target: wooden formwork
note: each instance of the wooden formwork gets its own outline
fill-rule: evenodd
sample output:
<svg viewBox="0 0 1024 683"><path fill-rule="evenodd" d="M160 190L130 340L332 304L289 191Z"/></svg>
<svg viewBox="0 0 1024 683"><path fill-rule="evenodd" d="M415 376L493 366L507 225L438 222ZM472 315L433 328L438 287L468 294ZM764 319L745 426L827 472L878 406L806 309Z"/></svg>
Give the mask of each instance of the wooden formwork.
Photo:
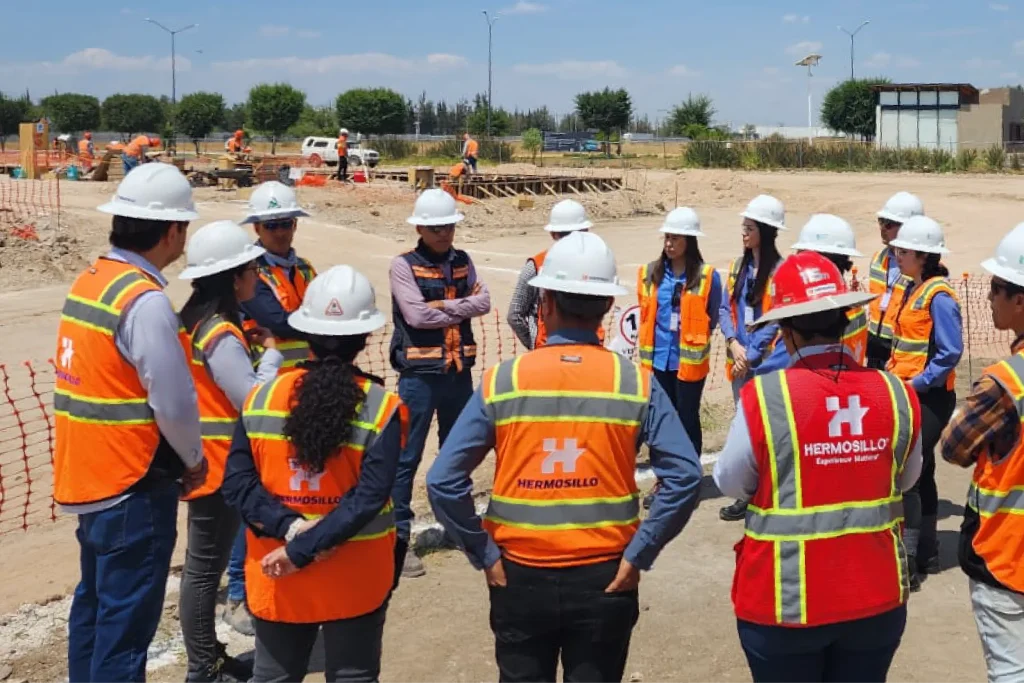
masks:
<svg viewBox="0 0 1024 683"><path fill-rule="evenodd" d="M461 177L453 181L447 173L435 173L434 178L438 184L445 182L450 183L462 195L480 199L489 199L506 197L551 195L556 196L615 191L623 188L623 179L619 177L595 177L553 176L510 174L488 174L484 173ZM376 170L373 174L375 178L409 183L409 172L401 170Z"/></svg>

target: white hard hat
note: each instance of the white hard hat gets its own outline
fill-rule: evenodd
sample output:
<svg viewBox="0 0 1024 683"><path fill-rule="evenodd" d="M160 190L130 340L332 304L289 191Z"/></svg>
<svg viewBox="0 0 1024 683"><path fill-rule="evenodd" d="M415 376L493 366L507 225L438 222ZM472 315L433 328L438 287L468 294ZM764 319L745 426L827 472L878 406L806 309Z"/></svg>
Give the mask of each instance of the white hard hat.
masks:
<svg viewBox="0 0 1024 683"><path fill-rule="evenodd" d="M156 162L141 165L129 172L118 186L116 193L109 202L97 207L100 212L122 217L177 222L188 222L198 218L193 201L191 186L185 176L173 165Z"/></svg>
<svg viewBox="0 0 1024 683"><path fill-rule="evenodd" d="M374 288L365 276L349 265L337 265L316 276L308 286L300 307L288 317L288 324L295 329L305 333L325 336L346 336L367 334L383 327L386 322L385 315L376 308Z"/></svg>
<svg viewBox="0 0 1024 683"><path fill-rule="evenodd" d="M551 246L541 267L540 273L529 281L528 285L545 290L596 296L619 296L627 294L628 290L619 284L614 254L602 239L593 233L578 231L568 235Z"/></svg>
<svg viewBox="0 0 1024 683"><path fill-rule="evenodd" d="M938 222L926 216L914 216L905 221L900 227L896 238L890 241L889 246L892 247L934 254L947 254L951 252L945 247L943 230Z"/></svg>
<svg viewBox="0 0 1024 683"><path fill-rule="evenodd" d="M853 257L860 257L864 256L856 248L854 231L848 222L837 216L830 214L814 214L802 228L797 242L791 246L792 250L813 251L825 254L835 254Z"/></svg>
<svg viewBox="0 0 1024 683"><path fill-rule="evenodd" d="M901 191L893 195L886 203L882 210L877 212L877 217L898 223L902 223L915 216L920 216L924 215L924 209L922 201L915 195L905 191Z"/></svg>
<svg viewBox="0 0 1024 683"><path fill-rule="evenodd" d="M760 223L765 224L780 230L787 230L785 223L785 211L783 203L775 197L762 194L751 200L745 210L740 215Z"/></svg>
<svg viewBox="0 0 1024 683"><path fill-rule="evenodd" d="M455 200L450 194L440 189L428 189L421 193L415 203L412 216L407 219L407 223L417 226L437 226L454 224L463 220L464 216L457 211Z"/></svg>
<svg viewBox="0 0 1024 683"><path fill-rule="evenodd" d="M586 210L578 201L567 199L556 203L550 213L549 222L545 227L545 231L556 233L565 233L583 230L589 230L593 225L586 215Z"/></svg>
<svg viewBox="0 0 1024 683"><path fill-rule="evenodd" d="M186 250L186 267L178 277L183 280L193 280L230 270L254 260L266 252L264 248L254 244L251 237L244 228L231 220L220 220L203 226L190 237Z"/></svg>
<svg viewBox="0 0 1024 683"><path fill-rule="evenodd" d="M669 213L659 230L660 233L686 236L701 237L706 236L701 230L701 224L698 214L692 209L688 207L681 207L673 210Z"/></svg>
<svg viewBox="0 0 1024 683"><path fill-rule="evenodd" d="M996 248L994 257L987 260L981 264L983 268L993 275L1016 285L1024 287L1024 223L1020 223L1003 238Z"/></svg>
<svg viewBox="0 0 1024 683"><path fill-rule="evenodd" d="M281 219L293 218L310 215L299 206L295 190L278 181L269 181L261 184L253 191L248 204L248 213L241 224L259 223Z"/></svg>
<svg viewBox="0 0 1024 683"><path fill-rule="evenodd" d="M348 129L344 128L342 128L339 130L339 134L346 134L346 136L349 132Z"/></svg>

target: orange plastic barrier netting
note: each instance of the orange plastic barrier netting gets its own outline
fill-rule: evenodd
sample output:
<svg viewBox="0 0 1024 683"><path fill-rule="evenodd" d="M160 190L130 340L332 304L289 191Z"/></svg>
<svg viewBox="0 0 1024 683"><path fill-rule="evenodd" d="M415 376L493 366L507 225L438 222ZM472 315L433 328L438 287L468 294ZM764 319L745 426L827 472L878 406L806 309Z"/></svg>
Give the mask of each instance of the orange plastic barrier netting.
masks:
<svg viewBox="0 0 1024 683"><path fill-rule="evenodd" d="M0 227L17 230L31 228L30 232L34 233L36 221L59 216L61 203L59 180L18 180L0 175Z"/></svg>

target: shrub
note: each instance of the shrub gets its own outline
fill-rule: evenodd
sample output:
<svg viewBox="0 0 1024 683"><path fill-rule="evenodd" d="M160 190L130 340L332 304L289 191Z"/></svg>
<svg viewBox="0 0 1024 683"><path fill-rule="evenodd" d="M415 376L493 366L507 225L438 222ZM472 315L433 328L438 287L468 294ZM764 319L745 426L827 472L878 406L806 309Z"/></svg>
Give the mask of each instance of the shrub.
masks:
<svg viewBox="0 0 1024 683"><path fill-rule="evenodd" d="M994 145L986 151L985 158L986 165L989 171L996 172L1002 172L1005 170L1006 158L1006 151L1000 146Z"/></svg>
<svg viewBox="0 0 1024 683"><path fill-rule="evenodd" d="M978 158L978 154L977 150L971 149L961 149L957 155L957 159L956 166L958 171L966 172L971 170Z"/></svg>
<svg viewBox="0 0 1024 683"><path fill-rule="evenodd" d="M370 144L382 157L390 160L406 158L416 155L416 147L412 142L400 139L393 136L383 136L373 140Z"/></svg>

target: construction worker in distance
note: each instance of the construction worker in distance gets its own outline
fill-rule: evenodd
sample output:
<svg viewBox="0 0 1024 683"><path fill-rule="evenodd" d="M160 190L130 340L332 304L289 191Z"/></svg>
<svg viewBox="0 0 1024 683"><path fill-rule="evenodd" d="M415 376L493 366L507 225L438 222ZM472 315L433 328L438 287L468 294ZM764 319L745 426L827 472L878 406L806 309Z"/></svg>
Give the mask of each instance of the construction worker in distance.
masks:
<svg viewBox="0 0 1024 683"><path fill-rule="evenodd" d="M477 164L479 153L479 144L468 132L464 134L464 142L462 152L463 159L472 170L472 174L477 172Z"/></svg>
<svg viewBox="0 0 1024 683"><path fill-rule="evenodd" d="M156 148L160 146L161 142L159 137L146 135L138 135L129 142L124 148L122 154L122 160L125 177L133 169L142 164L146 163L149 159L146 155L150 148Z"/></svg>
<svg viewBox="0 0 1024 683"><path fill-rule="evenodd" d="M488 370L427 475L427 495L439 521L476 568L484 571L490 594L490 617L500 681L554 681L560 660L566 681L621 681L626 663L631 633L639 615L638 588L641 571L649 570L662 548L682 530L697 502L702 474L699 460L668 397L647 370L599 344L597 332L616 297L629 293L618 281L614 255L597 234L576 231L555 243L531 285L541 290L541 314L550 333L546 345ZM637 452L643 442L649 445L652 466L661 483L647 519L639 522L640 502L634 471ZM471 475L493 448L496 453L493 490L483 521L475 512Z"/></svg>
<svg viewBox="0 0 1024 683"><path fill-rule="evenodd" d="M948 254L941 225L927 216L914 216L903 223L895 239L890 239L889 248L894 250L902 275L906 280L905 286L892 301L885 320L891 319L893 328L892 353L886 369L908 383L917 394L922 407L922 447L924 462L919 481L906 497L905 539L912 590L919 590L923 575L939 573L937 529L938 492L935 477L935 447L955 408L955 371L964 351L960 305L955 291L947 280L948 270L940 263L941 255Z"/></svg>
<svg viewBox="0 0 1024 683"><path fill-rule="evenodd" d="M181 584L179 610L188 662L186 681L247 680L252 676L252 666L227 655L224 645L218 642L215 629L217 594L240 525L237 511L228 506L220 490L231 440L244 401L253 386L273 380L283 358L274 348L274 338L265 330L252 330L248 338L242 327L239 303L253 297L258 281L256 259L266 251L253 243L244 228L231 221L221 220L201 227L189 240L186 252L186 266L179 279L191 281L192 293L179 315L184 330L182 341L197 390L204 451L210 469L205 484L185 496L189 508L186 552ZM255 371L249 337L265 349Z"/></svg>
<svg viewBox="0 0 1024 683"><path fill-rule="evenodd" d="M518 339L529 350L543 346L546 341L547 334L539 309L539 292L528 283L538 274L544 262L547 249L527 260L519 275L510 303L507 316L508 323ZM574 232L590 230L593 226L582 204L574 200L566 199L555 204L550 213L548 224L544 228L555 242ZM599 333L602 344L604 340L604 332L602 328Z"/></svg>
<svg viewBox="0 0 1024 683"><path fill-rule="evenodd" d="M338 155L338 163L337 170L335 178L344 183L347 179L348 163L348 145L349 133L347 129L341 128L339 131L339 135L336 143L336 147Z"/></svg>
<svg viewBox="0 0 1024 683"><path fill-rule="evenodd" d="M811 251L822 254L837 267L845 279L854 267L852 259L864 256L857 250L854 230L843 218L830 214L813 214L803 228L797 242L790 247L796 252ZM863 307L853 307L848 310L848 324L843 333L842 341L850 355L861 365L865 364L867 341L867 310ZM755 371L755 375L767 374L789 366L790 360L786 346L777 341L773 352ZM857 282L853 279L853 291L857 291Z"/></svg>
<svg viewBox="0 0 1024 683"><path fill-rule="evenodd" d="M225 142L225 152L229 154L237 155L248 154L252 150L244 145L244 130L239 129L235 131L234 135Z"/></svg>
<svg viewBox="0 0 1024 683"><path fill-rule="evenodd" d="M965 468L974 466L973 480L968 491L959 544L959 564L970 579L970 595L977 627L983 647L990 683L1008 683L1024 679L1024 568L1021 563L1024 540L1024 504L1020 501L1024 484L1024 456L1021 438L1021 421L1024 414L1024 222L1002 238L992 257L981 264L992 276L989 298L994 329L1012 331L1015 335L1010 357L987 368L959 411L943 432L939 446L944 460Z"/></svg>
<svg viewBox="0 0 1024 683"><path fill-rule="evenodd" d="M83 172L87 173L92 170L95 157L95 148L92 139L92 133L89 131L84 131L83 139L78 142L78 155L80 164Z"/></svg>
<svg viewBox="0 0 1024 683"><path fill-rule="evenodd" d="M334 266L311 281L300 308L289 316L289 324L307 334L315 358L255 389L247 397L231 448L223 489L228 502L238 507L247 527L246 585L249 603L255 618L254 682L303 681L318 634L322 629L328 681L375 681L379 678L386 608L395 580L395 518L389 497L407 424L400 398L384 389L382 380L360 370L354 363L371 333L385 326L386 318L376 307L373 287L365 276L346 265Z"/></svg>
<svg viewBox="0 0 1024 683"><path fill-rule="evenodd" d="M773 275L782 258L776 246L777 232L786 230L784 205L775 196L759 195L752 200L741 214L742 225L743 256L730 262L725 296L722 300L719 322L727 344L726 377L731 383L734 400L738 400L740 388L754 376L754 370L772 353L778 330L778 325L766 325L754 331L753 323L771 308L771 288ZM727 521L739 521L745 519L746 501L738 500L720 509L720 519Z"/></svg>
<svg viewBox="0 0 1024 683"><path fill-rule="evenodd" d="M872 256L870 268L869 291L880 296L869 305L869 329L867 363L869 367L884 369L890 357L892 349L892 333L891 316L887 315L894 298L899 298L906 283L901 273L890 243L897 235L901 225L912 217L925 215L923 204L918 197L907 192L898 192L890 198L877 214L878 222L883 248Z"/></svg>
<svg viewBox="0 0 1024 683"><path fill-rule="evenodd" d="M751 501L745 516L745 536L736 547L736 566L732 591L738 634L754 681L884 681L905 629L909 588L900 528L903 517L901 492L910 489L921 471L920 407L915 393L894 375L860 366L841 342L849 309L862 306L876 294L848 291L840 271L822 254L806 251L787 258L775 273L772 309L755 324L777 324L792 361L788 369L760 376L743 388L727 441L714 469L714 480L723 494Z"/></svg>
<svg viewBox="0 0 1024 683"><path fill-rule="evenodd" d="M415 226L420 239L414 249L392 259L389 273L394 329L390 346L390 363L399 376L398 392L410 415L409 439L403 448L393 493L398 531L398 552L402 575L411 578L424 575L425 568L416 554L407 552L413 516L411 505L414 482L435 411L437 415L439 447L443 445L456 419L473 392L471 369L475 365L477 348L471 319L487 314L491 306L489 290L479 279L469 254L453 247L456 225L465 217L456 210L455 200L441 189L428 189L420 195L407 222Z"/></svg>
<svg viewBox="0 0 1024 683"><path fill-rule="evenodd" d="M54 500L65 513L78 514L81 579L75 591L68 619L68 668L70 681L145 681L147 650L159 624L176 536L178 497L202 486L207 474L195 388L179 338L179 322L163 289L167 282L160 273L184 253L187 225L197 217L188 180L172 165L156 163L139 168L125 176L112 199L97 210L113 216L109 239L112 247L74 280L62 311L55 354L56 382L54 392Z"/></svg>

